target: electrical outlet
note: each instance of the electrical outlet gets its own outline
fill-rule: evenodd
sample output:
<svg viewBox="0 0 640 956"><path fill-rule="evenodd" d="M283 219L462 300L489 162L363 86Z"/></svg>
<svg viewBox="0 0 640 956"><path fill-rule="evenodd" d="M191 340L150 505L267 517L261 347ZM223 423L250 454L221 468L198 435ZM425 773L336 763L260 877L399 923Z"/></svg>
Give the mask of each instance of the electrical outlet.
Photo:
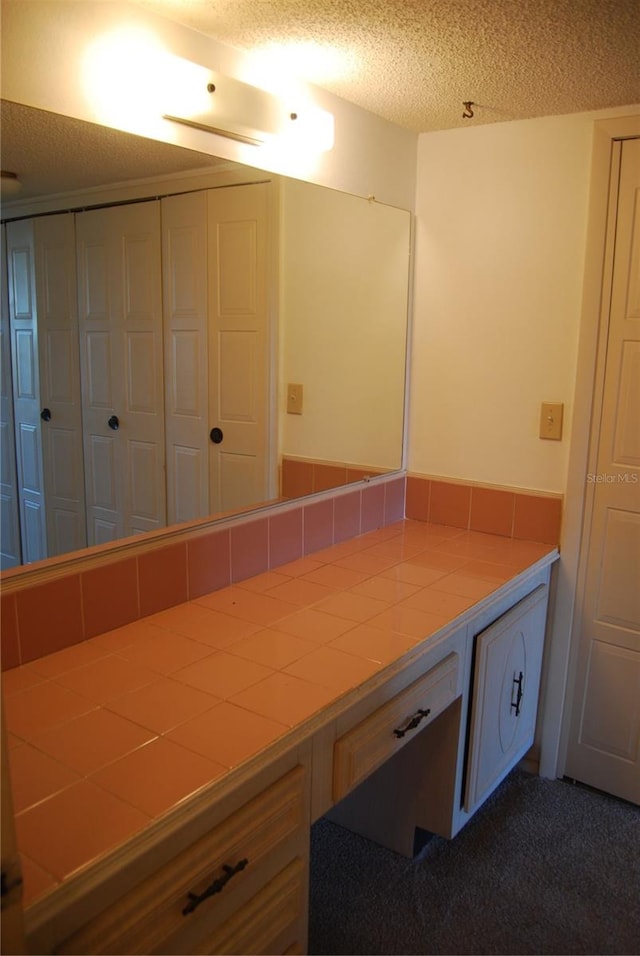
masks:
<svg viewBox="0 0 640 956"><path fill-rule="evenodd" d="M287 414L302 414L303 408L303 388L302 384L288 384L287 389Z"/></svg>
<svg viewBox="0 0 640 956"><path fill-rule="evenodd" d="M541 404L540 421L540 430L539 437L542 439L561 440L562 436L563 412L563 403L548 403L544 402Z"/></svg>

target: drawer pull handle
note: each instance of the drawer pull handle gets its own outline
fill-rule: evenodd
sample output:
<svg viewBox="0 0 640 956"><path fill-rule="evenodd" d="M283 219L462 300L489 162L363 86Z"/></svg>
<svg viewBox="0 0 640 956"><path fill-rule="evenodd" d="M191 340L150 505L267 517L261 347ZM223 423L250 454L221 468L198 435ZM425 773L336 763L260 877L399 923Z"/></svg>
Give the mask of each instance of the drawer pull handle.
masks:
<svg viewBox="0 0 640 956"><path fill-rule="evenodd" d="M523 673L521 670L518 677L513 677L513 684L517 685L516 698L514 702L512 693L511 709L515 710L515 715L517 718L520 714L520 707L523 695L522 683L523 681Z"/></svg>
<svg viewBox="0 0 640 956"><path fill-rule="evenodd" d="M393 730L394 735L398 738L404 737L408 731L415 729L419 725L423 718L427 717L431 713L430 709L419 709L415 715L410 720L407 725L403 728Z"/></svg>
<svg viewBox="0 0 640 956"><path fill-rule="evenodd" d="M248 865L248 859L244 858L238 862L235 866L223 865L224 875L216 879L200 894L188 893L189 901L182 911L184 917L192 912L206 899L220 892L234 875L242 871Z"/></svg>

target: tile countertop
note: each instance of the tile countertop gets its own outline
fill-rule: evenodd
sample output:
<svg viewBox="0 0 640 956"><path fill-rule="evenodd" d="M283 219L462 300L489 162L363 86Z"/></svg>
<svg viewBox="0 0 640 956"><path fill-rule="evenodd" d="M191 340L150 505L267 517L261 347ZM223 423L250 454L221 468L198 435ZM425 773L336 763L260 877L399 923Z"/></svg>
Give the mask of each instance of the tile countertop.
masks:
<svg viewBox="0 0 640 956"><path fill-rule="evenodd" d="M26 905L56 886L77 869L119 845L196 791L228 772L441 629L537 561L556 553L553 546L406 520L350 540L268 572L3 673L3 681L17 836L23 862Z"/></svg>

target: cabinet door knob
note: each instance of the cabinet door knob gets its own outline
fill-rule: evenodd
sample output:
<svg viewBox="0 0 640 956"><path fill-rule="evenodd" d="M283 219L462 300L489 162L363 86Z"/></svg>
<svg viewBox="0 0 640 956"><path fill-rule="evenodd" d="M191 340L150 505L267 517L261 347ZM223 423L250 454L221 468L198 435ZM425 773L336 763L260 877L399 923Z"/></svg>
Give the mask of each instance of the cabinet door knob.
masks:
<svg viewBox="0 0 640 956"><path fill-rule="evenodd" d="M516 688L516 697L514 702L513 697L513 688L512 693L511 709L515 711L516 718L520 715L521 703L523 695L523 689L522 685L524 676L521 670L517 679L514 675L513 682Z"/></svg>
<svg viewBox="0 0 640 956"><path fill-rule="evenodd" d="M235 866L223 865L224 875L216 879L200 894L188 893L188 897L189 901L182 911L183 916L189 915L192 912L206 899L220 892L233 876L242 871L248 864L248 859L244 858L237 862Z"/></svg>

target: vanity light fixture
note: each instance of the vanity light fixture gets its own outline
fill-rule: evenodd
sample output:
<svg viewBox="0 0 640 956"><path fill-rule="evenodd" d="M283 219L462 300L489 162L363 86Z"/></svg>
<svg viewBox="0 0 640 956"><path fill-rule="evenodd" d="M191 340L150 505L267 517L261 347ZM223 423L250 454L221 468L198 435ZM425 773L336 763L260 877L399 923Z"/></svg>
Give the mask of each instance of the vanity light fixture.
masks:
<svg viewBox="0 0 640 956"><path fill-rule="evenodd" d="M206 85L208 102L203 110L200 105L193 113L185 110L163 114L164 118L188 126L217 134L236 141L253 145L260 145L277 136L296 118L296 114L286 109L279 98L259 88L220 74L210 73ZM202 90L197 94L202 105Z"/></svg>
<svg viewBox="0 0 640 956"><path fill-rule="evenodd" d="M10 199L17 195L22 190L22 184L15 172L0 170L1 184L0 194L2 199Z"/></svg>

